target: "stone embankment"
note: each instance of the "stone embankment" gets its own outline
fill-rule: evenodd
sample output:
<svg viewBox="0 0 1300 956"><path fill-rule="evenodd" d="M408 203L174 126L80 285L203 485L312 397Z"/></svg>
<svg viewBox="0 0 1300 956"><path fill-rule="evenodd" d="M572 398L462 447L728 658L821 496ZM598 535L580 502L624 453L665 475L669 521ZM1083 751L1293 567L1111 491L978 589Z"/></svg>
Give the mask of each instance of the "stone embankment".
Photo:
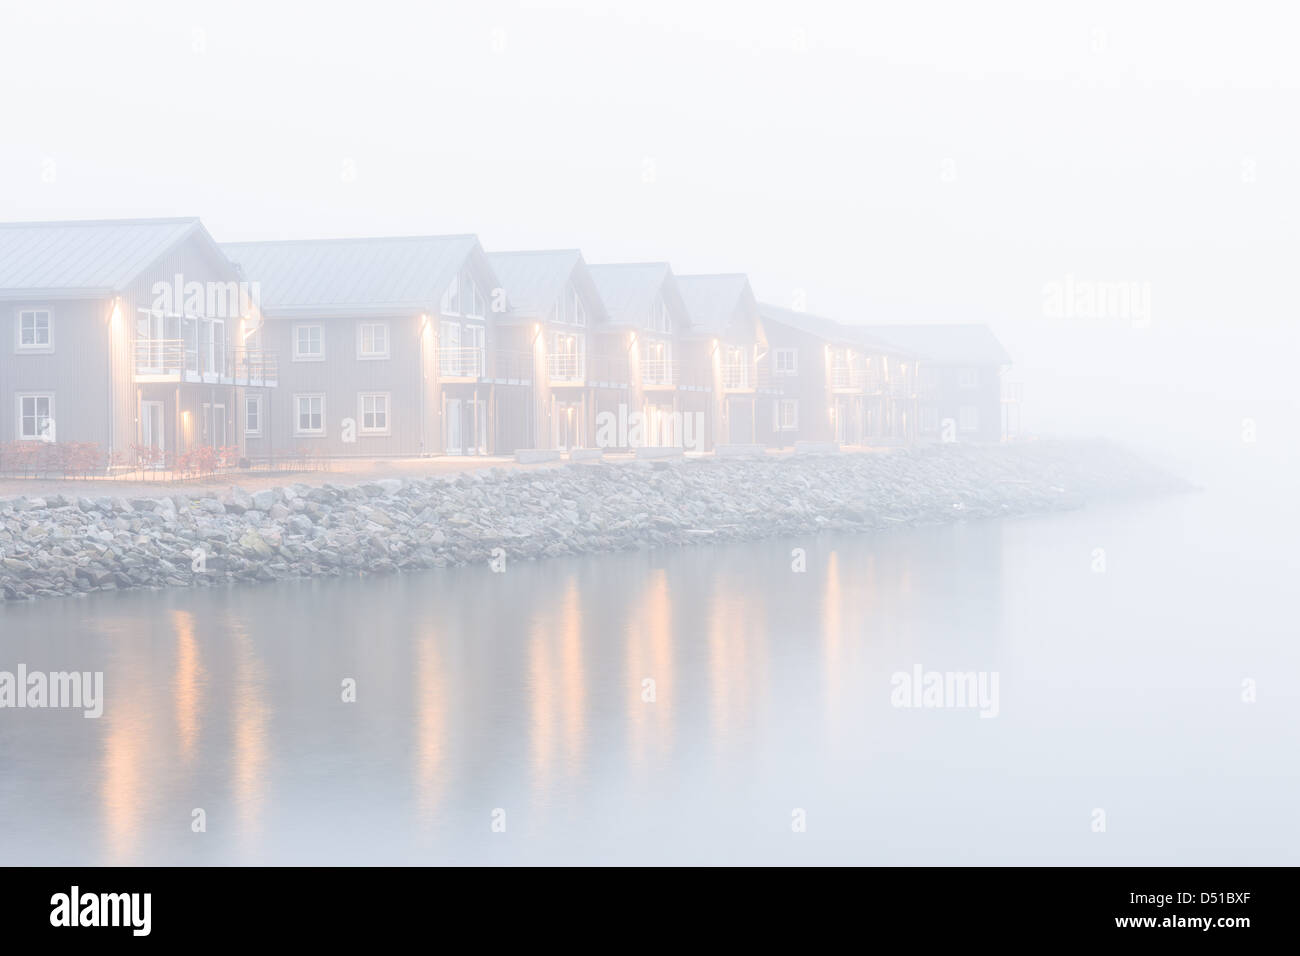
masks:
<svg viewBox="0 0 1300 956"><path fill-rule="evenodd" d="M377 574L486 561L501 552L509 560L835 531L860 532L918 524L1046 513L1111 498L1184 491L1188 486L1111 442L1038 442L996 446L947 445L886 453L567 464L541 470L492 469L415 479L384 479L348 486L291 485L249 494L234 487L223 493L179 492L169 497L132 498L68 494L0 499L0 598L8 601L124 588L204 585L310 576Z"/></svg>

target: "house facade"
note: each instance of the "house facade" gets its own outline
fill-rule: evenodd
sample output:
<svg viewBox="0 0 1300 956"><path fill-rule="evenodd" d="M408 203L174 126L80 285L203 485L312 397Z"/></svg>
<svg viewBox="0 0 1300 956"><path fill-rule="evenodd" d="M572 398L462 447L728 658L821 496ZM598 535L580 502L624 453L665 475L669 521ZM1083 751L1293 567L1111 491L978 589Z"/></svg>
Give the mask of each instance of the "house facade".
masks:
<svg viewBox="0 0 1300 956"><path fill-rule="evenodd" d="M921 367L916 382L917 400L917 436L920 440L997 441L1004 437L1003 374L1012 360L988 326L980 324L915 324L911 325L872 325L863 327L864 332L915 355Z"/></svg>
<svg viewBox="0 0 1300 956"><path fill-rule="evenodd" d="M918 428L917 391L918 360L913 353L870 332L867 328L763 303L759 308L769 344L766 374L779 393L773 403L774 443L781 447L798 441L856 446L904 444L914 439Z"/></svg>
<svg viewBox="0 0 1300 956"><path fill-rule="evenodd" d="M92 447L104 466L168 465L199 448L219 449L224 457L243 457L247 440L238 411L252 394L264 401L278 389L277 358L265 345L254 291L196 218L0 224L0 316L8 327L9 341L0 351L0 445L16 442L77 443Z"/></svg>
<svg viewBox="0 0 1300 956"><path fill-rule="evenodd" d="M708 436L713 445L770 445L774 443L774 405L781 391L773 386L768 354L769 346L757 301L744 274L677 275L677 283L692 322L692 331L684 345L707 369L710 396Z"/></svg>
<svg viewBox="0 0 1300 956"><path fill-rule="evenodd" d="M598 411L630 403L630 366L624 333L610 327L609 317L585 260L577 249L490 253L487 257L510 303L510 312L499 319L502 335L515 348L531 355L533 387L529 408L501 424L510 430L499 445L501 452L525 448L569 450L595 447Z"/></svg>
<svg viewBox="0 0 1300 956"><path fill-rule="evenodd" d="M262 407L250 402L242 412L258 429L247 431L249 454L262 460L296 454L348 457L491 454L510 432L497 422L516 421L528 413L532 375L527 354L511 349L510 332L496 320L508 311L505 295L474 235L238 243L223 245L226 254L261 285L263 336L281 355L281 389Z"/></svg>
<svg viewBox="0 0 1300 956"><path fill-rule="evenodd" d="M624 400L618 392L610 393L597 409L597 445L612 450L642 446L665 447L681 446L691 450L704 450L712 445L708 434L711 397L708 368L700 352L683 347L692 332L690 317L669 265L665 263L594 264L589 270L607 314L609 338L603 346L612 357L621 349L627 357L629 386Z"/></svg>

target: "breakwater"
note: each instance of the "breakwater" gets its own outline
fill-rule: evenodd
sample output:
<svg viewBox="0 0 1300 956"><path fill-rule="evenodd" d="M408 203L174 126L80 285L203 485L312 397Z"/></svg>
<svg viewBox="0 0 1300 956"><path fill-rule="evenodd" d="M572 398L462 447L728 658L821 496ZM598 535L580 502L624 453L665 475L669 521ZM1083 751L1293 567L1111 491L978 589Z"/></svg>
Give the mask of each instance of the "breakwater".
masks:
<svg viewBox="0 0 1300 956"><path fill-rule="evenodd" d="M65 494L0 498L0 596L11 601L123 588L200 586L307 576L379 574L460 564L807 534L823 530L868 532L898 526L1047 513L1112 498L1177 492L1189 486L1118 445L1097 441L987 445L943 445L881 453L574 463L543 469L492 468L433 477L380 479L351 485L291 485L249 493L236 488L148 497Z"/></svg>

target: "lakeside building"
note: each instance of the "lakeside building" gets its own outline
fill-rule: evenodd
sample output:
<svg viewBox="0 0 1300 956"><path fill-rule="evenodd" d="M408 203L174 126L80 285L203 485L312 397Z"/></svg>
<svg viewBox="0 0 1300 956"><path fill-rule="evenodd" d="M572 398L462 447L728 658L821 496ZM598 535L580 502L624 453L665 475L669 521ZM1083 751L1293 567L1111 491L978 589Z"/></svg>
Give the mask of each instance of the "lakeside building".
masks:
<svg viewBox="0 0 1300 956"><path fill-rule="evenodd" d="M697 350L683 347L692 330L690 317L670 267L664 262L591 265L590 272L609 318L609 329L625 349L629 364L626 407L600 409L616 415L615 439L605 447L627 450L633 443L653 447L685 445L705 450L710 447L708 415L711 400L708 369ZM635 441L636 426L623 426L634 415L639 423L640 441Z"/></svg>
<svg viewBox="0 0 1300 956"><path fill-rule="evenodd" d="M709 440L714 445L771 445L775 443L774 407L781 393L773 384L768 355L768 341L756 299L745 274L678 275L677 284L692 321L693 333L685 347L704 353L703 361L708 370L711 401L709 412Z"/></svg>
<svg viewBox="0 0 1300 956"><path fill-rule="evenodd" d="M1011 358L987 324L893 324L862 326L864 332L912 353L921 364L917 384L918 436L925 440L960 440L997 441L1019 430L1019 388L1004 385L1004 374L1011 364Z"/></svg>
<svg viewBox="0 0 1300 956"><path fill-rule="evenodd" d="M520 421L529 415L532 381L531 355L517 349L511 332L497 320L509 309L501 287L477 238L472 235L223 243L226 254L260 284L266 340L281 352L281 389L264 407L247 406L246 415L261 426L247 437L249 454L263 459L304 447L319 456L396 456L492 454L498 452L499 420Z"/></svg>
<svg viewBox="0 0 1300 956"><path fill-rule="evenodd" d="M511 454L521 449L629 451L638 446L679 446L703 452L722 446L792 447L798 443L874 446L925 440L995 441L1014 434L1019 398L1003 381L1010 358L987 325L855 325L758 302L744 274L675 275L666 262L588 265L578 249L485 253L474 235L215 243L197 218L178 219L0 224L0 299L8 308L14 347L0 350L0 448L26 442L85 443L108 466L170 465L199 449L219 449L223 459Z"/></svg>
<svg viewBox="0 0 1300 956"><path fill-rule="evenodd" d="M201 447L244 453L247 438L243 410L249 402L267 403L279 389L276 353L265 347L262 318L246 283L197 218L0 223L0 301L11 330L10 347L0 348L0 443L31 441L94 444L107 463L162 463Z"/></svg>
<svg viewBox="0 0 1300 956"><path fill-rule="evenodd" d="M856 446L903 444L915 438L917 421L916 400L917 359L914 354L857 326L846 325L827 318L763 303L758 307L768 339L767 374L779 393L772 408L775 445L791 445L798 441Z"/></svg>
<svg viewBox="0 0 1300 956"><path fill-rule="evenodd" d="M598 414L630 402L629 359L624 330L613 325L588 267L579 250L492 252L487 256L511 306L498 320L502 340L531 356L534 387L524 415L502 416L497 451L508 452L523 448L570 450L595 446Z"/></svg>

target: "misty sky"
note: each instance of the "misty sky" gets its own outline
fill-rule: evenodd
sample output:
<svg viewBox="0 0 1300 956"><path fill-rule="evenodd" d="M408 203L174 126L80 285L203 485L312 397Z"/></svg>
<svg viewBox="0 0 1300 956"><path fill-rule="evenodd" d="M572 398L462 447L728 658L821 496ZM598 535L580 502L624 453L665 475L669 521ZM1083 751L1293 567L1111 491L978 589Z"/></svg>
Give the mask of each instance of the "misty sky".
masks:
<svg viewBox="0 0 1300 956"><path fill-rule="evenodd" d="M910 4L904 5L644 2L427 4L46 3L6 0L0 8L0 220L199 215L218 240L476 232L489 250L579 246L591 262L666 258L678 272L747 271L759 297L785 305L802 289L809 310L847 321L990 321L1018 362L1012 376L1028 383L1026 421L1043 432L1161 428L1190 436L1208 430L1230 443L1241 415L1269 418L1278 400L1294 395L1293 370L1300 348L1293 277L1298 248L1300 58L1286 4ZM1147 284L1151 321L1045 315L1045 286L1073 281Z"/></svg>

